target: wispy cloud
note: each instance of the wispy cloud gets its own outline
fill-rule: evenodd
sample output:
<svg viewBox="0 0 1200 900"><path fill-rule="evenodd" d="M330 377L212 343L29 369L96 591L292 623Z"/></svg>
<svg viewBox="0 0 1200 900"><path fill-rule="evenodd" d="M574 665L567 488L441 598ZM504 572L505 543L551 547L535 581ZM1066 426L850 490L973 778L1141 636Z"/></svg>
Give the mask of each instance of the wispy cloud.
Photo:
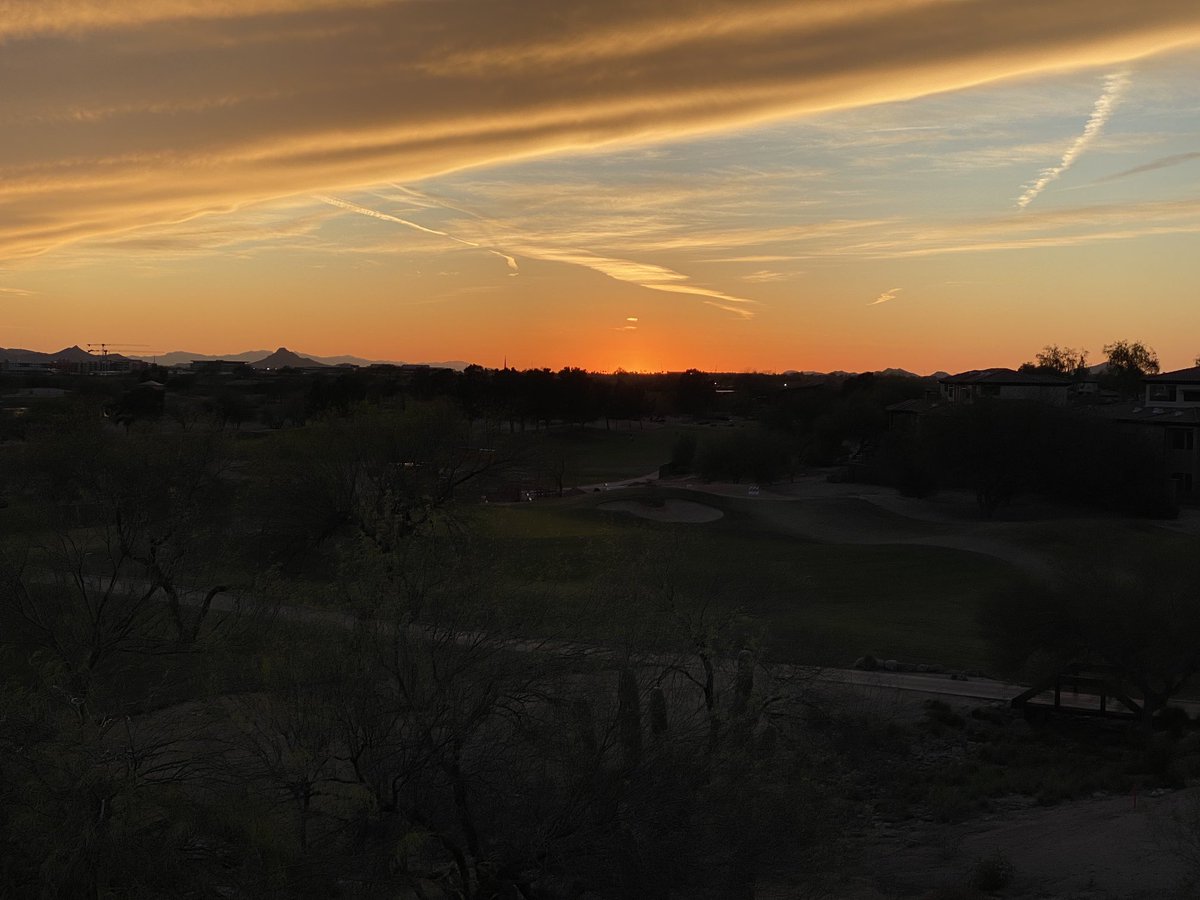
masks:
<svg viewBox="0 0 1200 900"><path fill-rule="evenodd" d="M425 209L443 208L465 214L469 220L460 220L459 225L471 223L492 236L493 246L424 225L343 199L315 194L315 200L355 213L402 225L426 233L445 238L458 244L482 250L507 260L511 269L517 269L516 256L583 267L619 281L662 292L685 294L699 297L708 304L744 318L752 317L757 301L694 283L688 275L658 264L602 254L556 243L546 235L522 233L514 224L495 220L459 205L442 204L431 196L396 185L391 185L421 203ZM567 238L578 237L568 233Z"/></svg>
<svg viewBox="0 0 1200 900"><path fill-rule="evenodd" d="M765 283L783 281L790 277L787 273L770 270L759 270L742 276L742 280L754 283Z"/></svg>
<svg viewBox="0 0 1200 900"><path fill-rule="evenodd" d="M599 147L638 146L774 120L943 93L1018 76L1126 61L1200 42L1200 5L1182 0L1144 0L1097 9L1095 0L1008 0L998 3L933 0L854 0L803 4L766 0L572 1L565 16L562 0L458 0L454 4L385 0L147 0L138 3L91 0L3 0L0 4L0 59L6 73L19 73L20 89L0 92L0 259L34 255L76 241L314 193L337 195L387 181L412 182L459 169Z"/></svg>
<svg viewBox="0 0 1200 900"><path fill-rule="evenodd" d="M802 255L792 254L763 254L757 255L711 258L703 260L709 263L733 264L795 261L804 258Z"/></svg>
<svg viewBox="0 0 1200 900"><path fill-rule="evenodd" d="M0 8L0 39L41 34L83 34L88 32L177 20L244 18L276 14L379 5L390 0L142 0L136 3L110 2L81 2L77 0L6 0Z"/></svg>
<svg viewBox="0 0 1200 900"><path fill-rule="evenodd" d="M888 290L882 293L874 300L867 304L868 306L872 306L886 303L894 299L902 290L899 286Z"/></svg>
<svg viewBox="0 0 1200 900"><path fill-rule="evenodd" d="M1057 165L1046 169L1030 184L1016 201L1019 208L1024 209L1040 195L1045 188L1068 170L1100 134L1130 81L1128 72L1117 72L1106 76L1104 90L1096 102L1083 131L1068 148Z"/></svg>
<svg viewBox="0 0 1200 900"><path fill-rule="evenodd" d="M1085 245L1155 235L1200 234L1200 197L1181 200L1081 206L1067 209L1037 210L1018 215L949 223L893 223L887 232L873 239L820 250L823 255L854 258L891 259Z"/></svg>
<svg viewBox="0 0 1200 900"><path fill-rule="evenodd" d="M31 296L35 294L35 292L30 290L0 286L0 293L22 296Z"/></svg>
<svg viewBox="0 0 1200 900"><path fill-rule="evenodd" d="M518 249L524 256L585 267L619 281L637 285L650 290L700 297L707 304L744 318L753 318L757 301L692 283L688 275L660 265L619 258L608 257L577 249L542 246L523 245Z"/></svg>

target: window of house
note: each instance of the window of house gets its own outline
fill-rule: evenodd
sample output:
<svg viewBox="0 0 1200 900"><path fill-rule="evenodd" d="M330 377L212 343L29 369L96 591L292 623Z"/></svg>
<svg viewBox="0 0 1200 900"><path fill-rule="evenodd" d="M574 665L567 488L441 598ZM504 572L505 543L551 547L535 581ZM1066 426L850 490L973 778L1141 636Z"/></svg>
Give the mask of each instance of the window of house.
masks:
<svg viewBox="0 0 1200 900"><path fill-rule="evenodd" d="M1200 389L1182 389L1182 400L1186 402L1200 402Z"/></svg>
<svg viewBox="0 0 1200 900"><path fill-rule="evenodd" d="M1175 481L1176 485L1177 494L1182 495L1187 494L1191 494L1193 490L1193 477L1191 473L1180 473L1172 473L1171 478Z"/></svg>
<svg viewBox="0 0 1200 900"><path fill-rule="evenodd" d="M1173 450L1193 450L1195 445L1195 436L1194 429L1186 428L1170 428L1168 431L1168 447Z"/></svg>
<svg viewBox="0 0 1200 900"><path fill-rule="evenodd" d="M1172 402L1175 400L1175 385L1151 383L1149 387L1149 401Z"/></svg>

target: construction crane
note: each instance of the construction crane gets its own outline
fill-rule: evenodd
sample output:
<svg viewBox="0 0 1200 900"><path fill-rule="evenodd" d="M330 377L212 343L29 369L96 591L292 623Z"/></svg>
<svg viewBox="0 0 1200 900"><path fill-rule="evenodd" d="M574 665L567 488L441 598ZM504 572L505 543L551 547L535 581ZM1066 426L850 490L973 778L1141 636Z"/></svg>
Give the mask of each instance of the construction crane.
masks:
<svg viewBox="0 0 1200 900"><path fill-rule="evenodd" d="M104 374L108 373L107 358L110 353L122 350L139 350L147 347L149 345L141 344L121 344L102 342L95 343L87 343L88 352L95 356L98 350L101 359L99 373Z"/></svg>

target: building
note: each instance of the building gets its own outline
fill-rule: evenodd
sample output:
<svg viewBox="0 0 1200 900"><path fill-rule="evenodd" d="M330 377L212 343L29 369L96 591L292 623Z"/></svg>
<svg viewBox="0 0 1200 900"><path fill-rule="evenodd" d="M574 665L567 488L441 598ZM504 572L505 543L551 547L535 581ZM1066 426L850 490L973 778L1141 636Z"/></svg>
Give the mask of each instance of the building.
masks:
<svg viewBox="0 0 1200 900"><path fill-rule="evenodd" d="M889 430L905 430L918 428L920 420L930 415L944 415L956 408L979 400L1030 401L1056 406L1068 406L1075 385L1072 380L1058 375L1035 372L1021 372L1006 368L988 368L939 377L937 390L927 390L925 398L902 401L886 408Z"/></svg>
<svg viewBox="0 0 1200 900"><path fill-rule="evenodd" d="M189 370L199 375L216 376L254 377L255 371L249 363L241 361L215 360L191 360Z"/></svg>
<svg viewBox="0 0 1200 900"><path fill-rule="evenodd" d="M940 398L947 403L968 403L979 399L1028 400L1064 407L1069 401L1073 383L1070 379L1058 375L1035 372L1021 372L1006 368L991 368L964 372L939 379Z"/></svg>
<svg viewBox="0 0 1200 900"><path fill-rule="evenodd" d="M54 374L56 370L54 363L44 360L0 359L0 373L16 375L26 375L41 374L45 375Z"/></svg>
<svg viewBox="0 0 1200 900"><path fill-rule="evenodd" d="M1192 408L1200 407L1200 365L1189 368L1151 376L1144 379L1145 387L1144 403L1149 406L1161 406L1172 409Z"/></svg>
<svg viewBox="0 0 1200 900"><path fill-rule="evenodd" d="M1120 417L1120 421L1153 430L1151 440L1161 451L1165 474L1174 482L1177 497L1181 500L1200 500L1200 408L1200 366L1189 368L1147 377L1144 381L1144 396L1142 402L1126 409Z"/></svg>
<svg viewBox="0 0 1200 900"><path fill-rule="evenodd" d="M1194 367L1143 378L1143 397L1137 401L1093 407L1093 414L1108 418L1128 432L1143 438L1158 460L1157 469L1172 487L1175 499L1190 503L1200 502L1200 367Z"/></svg>

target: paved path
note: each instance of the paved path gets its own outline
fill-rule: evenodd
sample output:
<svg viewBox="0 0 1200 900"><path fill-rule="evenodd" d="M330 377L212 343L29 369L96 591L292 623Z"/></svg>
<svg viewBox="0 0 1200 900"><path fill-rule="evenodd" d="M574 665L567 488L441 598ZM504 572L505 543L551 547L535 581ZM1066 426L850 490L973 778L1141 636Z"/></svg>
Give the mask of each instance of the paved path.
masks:
<svg viewBox="0 0 1200 900"><path fill-rule="evenodd" d="M979 677L964 677L956 674L834 668L781 664L772 666L773 673L785 681L811 682L852 687L876 697L902 693L920 696L986 702L1006 702L1027 689L1026 685ZM211 599L208 613L241 613L279 618L284 621L350 630L364 624L388 625L383 621L364 620L361 615L340 610L289 604L266 604L257 599L223 591ZM602 662L611 658L615 663L623 653L604 645L533 637L497 638L483 632L460 630L450 635L431 626L410 625L432 636L437 635L468 645L493 644L499 649L522 653L543 653ZM205 601L207 590L188 589L179 591L180 604L197 608ZM150 582L126 578L118 582L116 590L131 594L145 592ZM1098 708L1098 698L1064 693L1064 703L1074 706ZM1171 704L1183 707L1192 717L1200 716L1200 701L1176 701ZM649 655L645 663L665 665L678 664L678 658ZM722 661L722 668L732 673L736 667L735 660ZM1048 692L1039 698L1048 703L1053 696ZM102 589L106 583L97 578L97 588ZM41 582L52 581L48 575Z"/></svg>

